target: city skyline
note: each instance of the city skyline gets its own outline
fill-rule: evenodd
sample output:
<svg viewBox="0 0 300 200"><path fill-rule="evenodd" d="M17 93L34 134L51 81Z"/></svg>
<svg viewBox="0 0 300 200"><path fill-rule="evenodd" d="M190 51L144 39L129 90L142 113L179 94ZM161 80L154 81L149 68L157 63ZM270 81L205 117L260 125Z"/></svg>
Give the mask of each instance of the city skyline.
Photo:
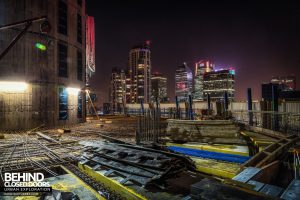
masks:
<svg viewBox="0 0 300 200"><path fill-rule="evenodd" d="M260 85L264 82L269 82L272 76L278 76L295 75L299 86L300 76L300 70L297 65L300 61L298 57L300 40L297 36L300 32L297 20L299 16L298 8L290 2L284 5L274 3L271 10L268 5L256 2L248 3L225 2L227 3L190 2L183 4L173 2L156 4L155 2L137 1L123 2L119 1L101 2L91 2L87 5L87 14L94 16L97 22L95 26L97 38L96 43L96 67L98 71L91 82L97 92L101 102L107 101L107 87L109 83L109 76L112 68L117 66L125 69L127 62L127 53L133 45L151 39L152 61L152 71L161 73L166 75L168 79L168 92L171 101L174 101L175 70L177 66L184 62L193 67L197 61L204 59L213 60L217 68L234 66L236 70L236 100L246 100L247 87L251 87L253 92L253 99L258 100L262 97ZM198 11L200 4L203 9ZM143 15L138 11L143 9Z"/></svg>

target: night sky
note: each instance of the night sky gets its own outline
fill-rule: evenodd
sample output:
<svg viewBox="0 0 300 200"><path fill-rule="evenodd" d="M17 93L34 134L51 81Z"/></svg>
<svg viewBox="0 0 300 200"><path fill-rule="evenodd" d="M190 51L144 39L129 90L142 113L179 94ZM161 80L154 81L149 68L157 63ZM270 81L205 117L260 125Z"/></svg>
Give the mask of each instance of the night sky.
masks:
<svg viewBox="0 0 300 200"><path fill-rule="evenodd" d="M87 0L87 14L95 17L96 34L96 74L92 79L91 86L96 90L100 102L107 102L110 76L112 67L126 68L129 50L133 46L147 40L151 40L152 66L153 72L160 72L168 77L168 93L173 101L175 91L174 80L176 66L186 62L194 71L194 62L204 59L209 59L215 62L217 68L232 66L236 68L236 94L237 100L245 100L247 87L252 87L254 99L260 99L261 95L260 87L261 83L270 81L272 76L281 75L296 75L297 81L297 89L300 90L300 8L295 1L286 1L280 3L267 4L251 1L251 3L232 2L228 1L221 3L206 1L199 1L195 2L186 0L179 2L175 1L113 0L104 1L94 0Z"/></svg>

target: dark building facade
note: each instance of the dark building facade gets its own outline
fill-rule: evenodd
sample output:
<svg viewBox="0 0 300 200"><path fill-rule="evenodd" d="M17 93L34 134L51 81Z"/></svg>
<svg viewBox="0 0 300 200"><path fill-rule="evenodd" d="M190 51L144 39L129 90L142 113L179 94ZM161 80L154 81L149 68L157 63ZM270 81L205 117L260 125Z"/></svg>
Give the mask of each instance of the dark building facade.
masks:
<svg viewBox="0 0 300 200"><path fill-rule="evenodd" d="M274 100L287 101L300 101L300 91L294 90L284 90L282 86L282 84L272 83L265 83L261 85L262 97L262 101L266 101L271 102Z"/></svg>
<svg viewBox="0 0 300 200"><path fill-rule="evenodd" d="M111 112L111 106L110 108L111 104L109 103L103 103L103 114L110 114Z"/></svg>
<svg viewBox="0 0 300 200"><path fill-rule="evenodd" d="M272 101L273 96L274 94L278 97L279 94L281 90L279 86L279 84L270 83L266 83L261 85L262 99L264 101Z"/></svg>
<svg viewBox="0 0 300 200"><path fill-rule="evenodd" d="M234 69L225 69L227 70L222 70L209 72L204 74L204 90L205 99L207 98L207 94L210 94L211 100L216 101L224 99L224 95L226 91L227 92L229 101L230 100L234 100L235 88L235 73Z"/></svg>
<svg viewBox="0 0 300 200"><path fill-rule="evenodd" d="M279 94L279 99L281 99L287 101L300 101L300 91L298 90L293 90L291 91L281 91Z"/></svg>
<svg viewBox="0 0 300 200"><path fill-rule="evenodd" d="M278 84L278 87L283 91L289 91L296 90L296 77L294 76L275 76L277 77L272 77L271 82L271 83L276 84Z"/></svg>
<svg viewBox="0 0 300 200"><path fill-rule="evenodd" d="M41 27L44 21L33 22L21 39L20 39L0 61L0 129L27 129L41 125L52 126L71 124L85 121L85 97L83 92L85 85L85 74L86 70L85 65L85 0L79 1L55 0L8 0L10 1L0 0L0 24L3 25L17 22L42 16L46 16L51 28L47 33L41 33ZM0 43L1 51L8 46L12 39L26 26L23 24L10 29L0 30Z"/></svg>

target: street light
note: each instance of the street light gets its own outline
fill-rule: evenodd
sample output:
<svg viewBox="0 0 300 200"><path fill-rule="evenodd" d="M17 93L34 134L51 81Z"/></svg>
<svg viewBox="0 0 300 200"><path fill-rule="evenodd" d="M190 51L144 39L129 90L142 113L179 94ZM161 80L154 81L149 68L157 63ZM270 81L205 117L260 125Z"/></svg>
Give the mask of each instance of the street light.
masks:
<svg viewBox="0 0 300 200"><path fill-rule="evenodd" d="M28 88L28 84L24 82L20 82L6 81L0 81L0 92L22 92L26 90Z"/></svg>
<svg viewBox="0 0 300 200"><path fill-rule="evenodd" d="M79 88L75 88L70 87L66 88L66 89L68 93L68 94L73 95L78 95L78 94L80 90Z"/></svg>

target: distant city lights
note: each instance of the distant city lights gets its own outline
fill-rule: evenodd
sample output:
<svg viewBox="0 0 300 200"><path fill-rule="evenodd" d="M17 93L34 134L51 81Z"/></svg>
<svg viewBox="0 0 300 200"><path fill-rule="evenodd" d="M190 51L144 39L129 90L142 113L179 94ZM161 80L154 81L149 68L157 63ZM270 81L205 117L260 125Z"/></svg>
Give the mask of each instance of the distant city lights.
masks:
<svg viewBox="0 0 300 200"><path fill-rule="evenodd" d="M234 68L232 67L228 68L215 68L214 71L216 72L224 70L229 70L229 74L235 75L236 73Z"/></svg>

